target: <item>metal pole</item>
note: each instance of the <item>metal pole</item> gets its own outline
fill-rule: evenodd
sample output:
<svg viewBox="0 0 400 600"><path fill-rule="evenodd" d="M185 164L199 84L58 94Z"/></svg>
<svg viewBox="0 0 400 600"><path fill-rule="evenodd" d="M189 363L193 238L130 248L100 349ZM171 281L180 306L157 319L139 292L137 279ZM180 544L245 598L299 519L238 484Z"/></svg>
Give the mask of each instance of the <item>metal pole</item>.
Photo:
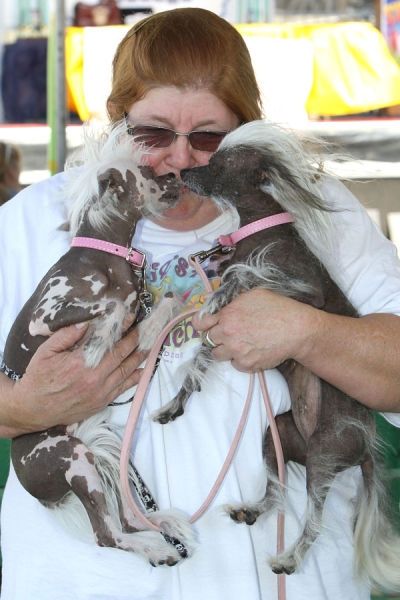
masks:
<svg viewBox="0 0 400 600"><path fill-rule="evenodd" d="M49 31L47 49L47 122L50 129L50 141L48 147L48 167L52 175L63 170L65 162L66 152L66 103L64 33L65 14L64 5L64 0L55 0L52 5L52 12L49 27Z"/></svg>
<svg viewBox="0 0 400 600"><path fill-rule="evenodd" d="M65 0L57 0L56 7L56 39L55 66L56 72L55 76L56 100L56 121L55 125L57 142L56 147L56 159L57 171L63 171L66 158L66 95L65 72Z"/></svg>
<svg viewBox="0 0 400 600"><path fill-rule="evenodd" d="M268 4L268 8L267 12L268 12L267 20L270 22L274 21L275 20L276 6L276 1L274 0L269 0Z"/></svg>
<svg viewBox="0 0 400 600"><path fill-rule="evenodd" d="M374 0L375 19L375 23L376 27L382 31L382 24L383 26L382 19L382 0Z"/></svg>

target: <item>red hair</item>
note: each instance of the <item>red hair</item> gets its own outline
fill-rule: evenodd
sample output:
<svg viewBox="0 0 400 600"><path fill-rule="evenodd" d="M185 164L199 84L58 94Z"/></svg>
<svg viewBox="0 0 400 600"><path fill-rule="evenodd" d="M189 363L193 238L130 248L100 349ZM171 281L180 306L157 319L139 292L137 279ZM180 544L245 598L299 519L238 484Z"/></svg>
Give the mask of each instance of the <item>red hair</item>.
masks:
<svg viewBox="0 0 400 600"><path fill-rule="evenodd" d="M118 46L113 62L113 72L112 89L107 104L109 114L112 121L120 120L134 103L143 97L152 88L162 86L175 86L179 88L195 88L207 89L222 101L236 115L241 123L262 118L260 94L247 46L238 31L227 21L210 11L198 8L180 8L151 15L134 25Z"/></svg>

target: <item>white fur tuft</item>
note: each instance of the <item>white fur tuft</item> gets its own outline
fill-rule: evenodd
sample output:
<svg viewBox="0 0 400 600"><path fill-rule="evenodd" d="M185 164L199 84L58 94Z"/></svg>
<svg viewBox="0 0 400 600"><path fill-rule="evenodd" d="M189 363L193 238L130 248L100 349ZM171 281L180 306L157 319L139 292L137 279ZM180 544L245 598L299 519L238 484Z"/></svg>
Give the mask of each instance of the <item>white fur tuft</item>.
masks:
<svg viewBox="0 0 400 600"><path fill-rule="evenodd" d="M113 217L121 217L115 194L109 193L105 194L103 200L99 203L99 176L111 168L117 169L125 177L128 170L134 173L146 204L136 206L144 213L158 216L165 208L154 193L154 181L143 176L137 166L146 165L146 157L150 152L141 145L136 143L133 137L127 134L126 124L123 120L98 132L86 126L84 130L84 142L83 147L76 151L66 164L67 180L64 189L65 198L69 211L69 220L71 232L74 236L85 215L96 230L103 230Z"/></svg>
<svg viewBox="0 0 400 600"><path fill-rule="evenodd" d="M113 215L119 215L117 208L111 196L103 210L92 210L99 194L99 188L98 177L108 169L113 167L118 168L124 175L128 169L134 170L136 166L143 163L144 150L134 142L133 138L127 134L125 120L113 126L109 126L99 132L86 125L83 129L84 142L83 147L76 151L66 164L67 181L65 187L65 194L69 209L69 219L72 236L76 232L84 216L88 210L89 221L98 229L103 227Z"/></svg>
<svg viewBox="0 0 400 600"><path fill-rule="evenodd" d="M301 279L295 279L286 274L278 268L267 258L272 249L278 242L272 242L266 246L261 250L255 250L249 257L246 263L239 264L235 264L227 268L221 279L221 289L225 282L233 278L238 291L247 291L257 287L268 289L285 296L294 297L313 295L315 291L312 286L306 283ZM210 296L201 310L205 312L216 312L207 308L213 303L213 296Z"/></svg>
<svg viewBox="0 0 400 600"><path fill-rule="evenodd" d="M400 593L400 536L394 529L386 514L385 497L386 493L382 482L378 480L376 474L377 466L375 466L373 481L369 487L362 493L356 511L357 517L354 530L355 564L356 573L361 576L367 576L371 586L379 592Z"/></svg>
<svg viewBox="0 0 400 600"><path fill-rule="evenodd" d="M309 138L301 138L293 131L266 120L257 120L245 124L229 133L222 141L218 150L241 146L250 146L256 148L265 155L274 157L274 162L282 166L279 170L290 174L290 179L281 176L277 169L273 169L269 172L270 184L261 188L272 195L284 209L290 212L295 218L295 226L299 233L306 243L313 251L321 245L325 246L329 243L329 237L327 233L331 224L331 217L332 207L328 206L321 193L321 183L329 176L323 173L321 156L309 150L311 146L322 148L322 142Z"/></svg>

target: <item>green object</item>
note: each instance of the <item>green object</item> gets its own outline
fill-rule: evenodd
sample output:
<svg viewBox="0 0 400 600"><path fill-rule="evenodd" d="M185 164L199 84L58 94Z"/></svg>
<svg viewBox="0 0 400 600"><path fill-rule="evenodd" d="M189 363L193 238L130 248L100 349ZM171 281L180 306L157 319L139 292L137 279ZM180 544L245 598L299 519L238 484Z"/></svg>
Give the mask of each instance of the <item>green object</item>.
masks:
<svg viewBox="0 0 400 600"><path fill-rule="evenodd" d="M9 471L10 459L10 440L0 438L0 490L2 491L5 486L7 479Z"/></svg>
<svg viewBox="0 0 400 600"><path fill-rule="evenodd" d="M379 437L383 443L383 456L387 477L387 482L392 512L393 521L396 528L400 533L400 429L393 426L384 419L381 415L377 414L376 418L377 432ZM377 596L372 594L371 600L400 600L400 595Z"/></svg>
<svg viewBox="0 0 400 600"><path fill-rule="evenodd" d="M0 438L0 505L2 498L4 489L8 476L9 472L10 460L10 440L6 439ZM2 563L1 554L0 555L0 568Z"/></svg>
<svg viewBox="0 0 400 600"><path fill-rule="evenodd" d="M400 533L400 429L391 425L381 415L377 414L376 421L378 437L383 441L383 454L384 464L386 471L388 489L395 527Z"/></svg>

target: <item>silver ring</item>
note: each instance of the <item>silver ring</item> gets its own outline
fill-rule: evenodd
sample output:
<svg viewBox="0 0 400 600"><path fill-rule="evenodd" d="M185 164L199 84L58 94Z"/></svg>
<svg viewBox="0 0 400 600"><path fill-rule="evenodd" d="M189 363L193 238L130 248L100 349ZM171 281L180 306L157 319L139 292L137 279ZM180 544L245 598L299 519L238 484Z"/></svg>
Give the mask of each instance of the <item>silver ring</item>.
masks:
<svg viewBox="0 0 400 600"><path fill-rule="evenodd" d="M203 344L207 347L211 349L215 349L216 348L218 344L217 344L212 340L210 336L209 331L207 331L202 337Z"/></svg>

